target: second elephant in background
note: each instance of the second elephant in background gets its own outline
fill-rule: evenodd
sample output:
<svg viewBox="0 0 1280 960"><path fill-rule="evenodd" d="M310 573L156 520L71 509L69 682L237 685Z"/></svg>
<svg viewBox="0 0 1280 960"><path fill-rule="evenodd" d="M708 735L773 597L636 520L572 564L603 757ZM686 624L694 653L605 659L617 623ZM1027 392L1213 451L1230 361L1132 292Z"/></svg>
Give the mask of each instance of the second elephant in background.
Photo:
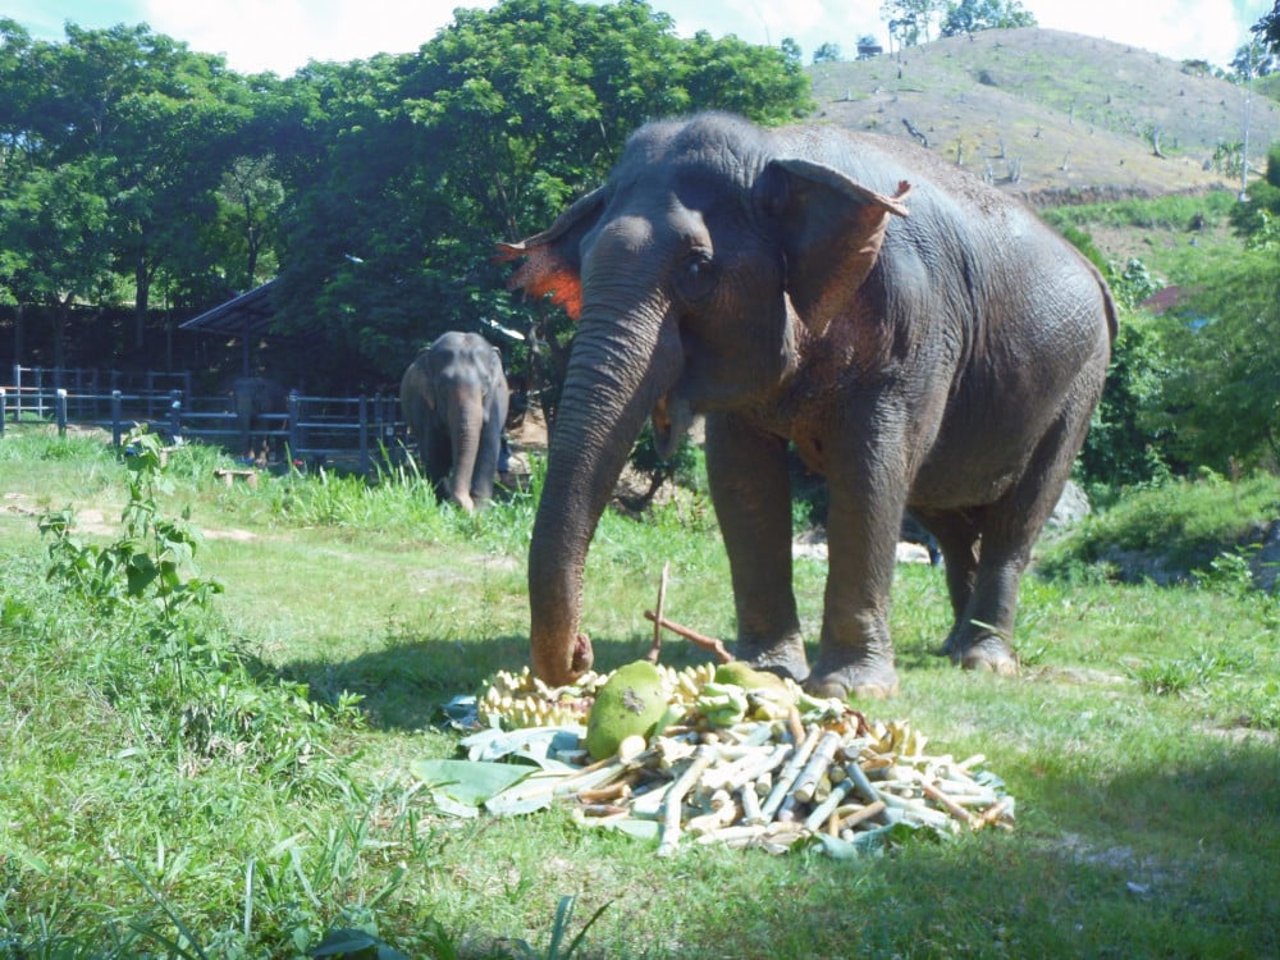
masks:
<svg viewBox="0 0 1280 960"><path fill-rule="evenodd" d="M453 331L444 334L419 353L403 374L401 385L401 407L412 435L418 444L424 469L439 497L453 502L469 511L492 498L510 397L499 351L480 335Z"/></svg>

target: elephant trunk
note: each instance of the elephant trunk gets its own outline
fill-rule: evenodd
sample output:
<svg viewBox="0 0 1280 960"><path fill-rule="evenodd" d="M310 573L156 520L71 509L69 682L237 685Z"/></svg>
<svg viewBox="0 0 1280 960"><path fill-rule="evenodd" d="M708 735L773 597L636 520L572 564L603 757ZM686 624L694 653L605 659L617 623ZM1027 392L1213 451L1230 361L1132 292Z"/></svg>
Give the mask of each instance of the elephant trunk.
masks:
<svg viewBox="0 0 1280 960"><path fill-rule="evenodd" d="M592 655L589 639L579 633L584 568L588 546L634 442L657 399L677 378L681 369L679 338L672 321L664 323L665 309L663 304L650 304L643 308L609 312L585 310L575 341L550 441L548 470L535 521L529 555L528 577L531 611L531 648L534 673L549 684L564 685L591 667Z"/></svg>
<svg viewBox="0 0 1280 960"><path fill-rule="evenodd" d="M448 411L449 433L453 446L452 453L453 471L448 481L451 499L468 511L475 509L472 498L473 476L483 431L483 397L479 388L467 388L459 387L456 396L451 397Z"/></svg>

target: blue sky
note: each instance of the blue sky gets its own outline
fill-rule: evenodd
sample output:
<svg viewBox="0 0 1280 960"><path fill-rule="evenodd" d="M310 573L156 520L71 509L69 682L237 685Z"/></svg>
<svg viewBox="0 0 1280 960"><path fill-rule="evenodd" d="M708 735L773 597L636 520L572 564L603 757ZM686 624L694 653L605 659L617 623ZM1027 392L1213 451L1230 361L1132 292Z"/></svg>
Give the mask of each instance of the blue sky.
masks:
<svg viewBox="0 0 1280 960"><path fill-rule="evenodd" d="M415 50L452 19L452 11L459 6L489 7L489 0L5 0L0 15L14 18L39 38L61 40L67 19L89 28L146 21L155 31L187 42L193 50L224 54L230 67L243 72L271 70L286 76L310 60L348 60L379 53ZM1023 0L1042 26L1102 37L1178 58L1202 58L1224 66L1247 37L1248 27L1271 8L1272 0ZM835 42L850 55L860 34L871 33L887 43L885 27L879 16L880 0L649 0L651 7L671 14L681 36L705 29L717 37L732 33L749 42L775 44L788 35L799 42L807 62L820 43Z"/></svg>

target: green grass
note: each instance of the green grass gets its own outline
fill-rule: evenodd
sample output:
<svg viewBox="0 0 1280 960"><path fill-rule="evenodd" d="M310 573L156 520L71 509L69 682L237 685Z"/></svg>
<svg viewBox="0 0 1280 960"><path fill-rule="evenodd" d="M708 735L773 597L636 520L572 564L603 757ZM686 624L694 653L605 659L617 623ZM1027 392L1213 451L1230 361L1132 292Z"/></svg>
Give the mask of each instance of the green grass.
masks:
<svg viewBox="0 0 1280 960"><path fill-rule="evenodd" d="M1131 227L1145 229L1157 228L1185 232L1195 217L1203 217L1206 226L1212 226L1225 222L1236 201L1234 195L1227 191L1212 191L1202 195L1180 195L1174 194L1152 198L1136 198L1053 208L1040 212L1044 219L1059 228L1070 225L1086 229L1094 226Z"/></svg>
<svg viewBox="0 0 1280 960"><path fill-rule="evenodd" d="M139 614L102 616L50 581L34 513L68 504L117 517L125 500L124 471L101 445L11 431L0 453L0 725L0 957L304 957L330 930L361 928L410 957L550 956L561 897L578 897L559 953L601 907L579 950L586 957L1268 956L1280 952L1280 767L1275 738L1280 709L1277 602L1254 592L1110 584L1100 577L1024 581L1018 639L1024 676L1013 681L957 672L931 654L950 618L940 570L901 568L892 616L903 690L896 701L864 705L873 716L910 719L940 752L984 752L1018 801L1018 830L906 847L865 862L699 848L659 862L642 842L580 830L561 809L509 820L457 821L441 815L406 770L415 758L453 756L457 736L438 725L440 703L528 656L523 557L534 503L523 494L475 518L433 505L411 475L371 486L341 478L274 477L255 490L215 484L198 452L160 501L166 514L186 509L207 537L195 561L226 588L190 624L203 649L184 662L210 676L209 650L223 658L227 688L254 709L238 714L192 678L193 706L254 719L243 735L212 743L168 717L154 691L176 698L171 672L142 649ZM588 561L585 620L605 669L645 650L658 571L670 559L669 615L711 633L731 634L734 616L726 563L707 503L687 497L638 521L607 515ZM825 566L799 560L795 577L807 634L816 636ZM663 658L679 665L701 656L669 642Z"/></svg>

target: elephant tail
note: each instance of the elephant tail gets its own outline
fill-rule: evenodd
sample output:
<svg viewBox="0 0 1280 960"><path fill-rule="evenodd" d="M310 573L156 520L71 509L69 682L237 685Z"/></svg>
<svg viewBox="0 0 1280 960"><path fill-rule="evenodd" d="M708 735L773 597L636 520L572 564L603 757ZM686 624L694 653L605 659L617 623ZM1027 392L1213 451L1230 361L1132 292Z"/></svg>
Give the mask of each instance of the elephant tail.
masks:
<svg viewBox="0 0 1280 960"><path fill-rule="evenodd" d="M1104 302L1104 308L1107 320L1110 338L1113 345L1118 334L1118 318L1115 303L1108 284L1103 279L1095 269L1095 274L1099 282Z"/></svg>

